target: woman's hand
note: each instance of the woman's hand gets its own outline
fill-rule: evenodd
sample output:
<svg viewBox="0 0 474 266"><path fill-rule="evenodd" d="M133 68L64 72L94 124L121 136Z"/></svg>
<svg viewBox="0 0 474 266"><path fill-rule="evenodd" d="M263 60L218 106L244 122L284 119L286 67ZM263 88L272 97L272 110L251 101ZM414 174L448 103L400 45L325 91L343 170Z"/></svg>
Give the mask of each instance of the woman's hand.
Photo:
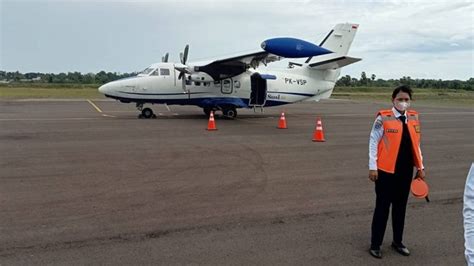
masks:
<svg viewBox="0 0 474 266"><path fill-rule="evenodd" d="M417 170L417 172L415 178L419 178L424 179L425 177L425 173L424 169L419 169L421 170Z"/></svg>
<svg viewBox="0 0 474 266"><path fill-rule="evenodd" d="M369 179L374 182L378 179L378 171L376 170L369 170Z"/></svg>

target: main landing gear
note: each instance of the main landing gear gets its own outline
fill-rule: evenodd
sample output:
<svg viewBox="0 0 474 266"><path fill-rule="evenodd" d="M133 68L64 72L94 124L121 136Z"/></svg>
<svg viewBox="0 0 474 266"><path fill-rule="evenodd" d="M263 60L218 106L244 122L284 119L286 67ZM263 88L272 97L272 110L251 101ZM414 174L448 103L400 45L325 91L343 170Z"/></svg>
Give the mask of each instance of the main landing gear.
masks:
<svg viewBox="0 0 474 266"><path fill-rule="evenodd" d="M233 106L227 106L222 108L222 112L224 116L230 119L235 119L237 116L237 111L235 107Z"/></svg>
<svg viewBox="0 0 474 266"><path fill-rule="evenodd" d="M219 106L217 107L204 107L203 110L207 117L208 116L209 116L211 111L214 111L221 110L224 117L229 119L233 119L237 117L237 111L235 106Z"/></svg>
<svg viewBox="0 0 474 266"><path fill-rule="evenodd" d="M138 115L138 118L142 119L143 118L148 119L152 118L156 118L156 115L154 114L152 109L147 107L148 108L143 108L143 104L141 103L137 103L136 106L139 111L141 111L141 114Z"/></svg>

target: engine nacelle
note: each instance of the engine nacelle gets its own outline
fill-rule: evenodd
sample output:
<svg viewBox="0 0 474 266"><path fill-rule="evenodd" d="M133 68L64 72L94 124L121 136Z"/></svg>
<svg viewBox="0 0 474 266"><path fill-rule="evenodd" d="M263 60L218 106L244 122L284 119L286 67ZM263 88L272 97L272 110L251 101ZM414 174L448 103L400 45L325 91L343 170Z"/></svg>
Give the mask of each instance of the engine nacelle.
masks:
<svg viewBox="0 0 474 266"><path fill-rule="evenodd" d="M213 82L214 80L211 76L204 72L196 72L198 73L194 73L190 75L189 75L188 79L192 81L205 82Z"/></svg>
<svg viewBox="0 0 474 266"><path fill-rule="evenodd" d="M297 58L317 56L327 54L333 52L309 42L300 39L285 37L281 38L274 38L266 40L261 44L261 48L270 53L280 56L288 58Z"/></svg>

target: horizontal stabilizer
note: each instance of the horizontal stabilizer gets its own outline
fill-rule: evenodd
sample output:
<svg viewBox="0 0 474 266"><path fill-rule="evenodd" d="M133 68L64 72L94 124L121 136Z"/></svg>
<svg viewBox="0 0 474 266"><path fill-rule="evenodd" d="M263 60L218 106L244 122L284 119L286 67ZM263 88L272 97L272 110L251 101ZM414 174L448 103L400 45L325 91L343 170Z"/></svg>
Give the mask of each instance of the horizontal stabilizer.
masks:
<svg viewBox="0 0 474 266"><path fill-rule="evenodd" d="M356 58L345 56L342 56L338 57L321 61L312 63L308 65L313 69L321 70L330 69L337 69L348 65L357 62L361 60L360 58Z"/></svg>

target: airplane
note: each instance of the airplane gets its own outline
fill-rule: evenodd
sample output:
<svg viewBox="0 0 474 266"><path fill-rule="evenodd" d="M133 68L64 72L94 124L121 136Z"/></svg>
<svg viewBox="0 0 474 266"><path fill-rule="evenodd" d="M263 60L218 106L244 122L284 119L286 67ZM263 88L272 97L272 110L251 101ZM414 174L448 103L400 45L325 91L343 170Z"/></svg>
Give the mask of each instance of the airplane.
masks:
<svg viewBox="0 0 474 266"><path fill-rule="evenodd" d="M203 62L187 63L189 45L185 46L184 52L180 54L180 63L174 63L168 62L168 53L163 56L161 63L154 63L135 76L106 83L98 88L100 93L124 103L135 103L137 108L141 112L138 118L157 118L150 107L143 108L145 104L194 105L202 108L207 117L212 112L221 111L224 117L231 118L237 118L237 108L259 108L289 104L304 101L316 101L329 98L332 93L341 68L361 60L347 55L359 25L352 23L336 24L319 45L296 38L282 37L265 40L261 45L262 50L245 54ZM288 58L307 58L303 63L289 62L288 67L282 71L268 70L259 66Z"/></svg>

